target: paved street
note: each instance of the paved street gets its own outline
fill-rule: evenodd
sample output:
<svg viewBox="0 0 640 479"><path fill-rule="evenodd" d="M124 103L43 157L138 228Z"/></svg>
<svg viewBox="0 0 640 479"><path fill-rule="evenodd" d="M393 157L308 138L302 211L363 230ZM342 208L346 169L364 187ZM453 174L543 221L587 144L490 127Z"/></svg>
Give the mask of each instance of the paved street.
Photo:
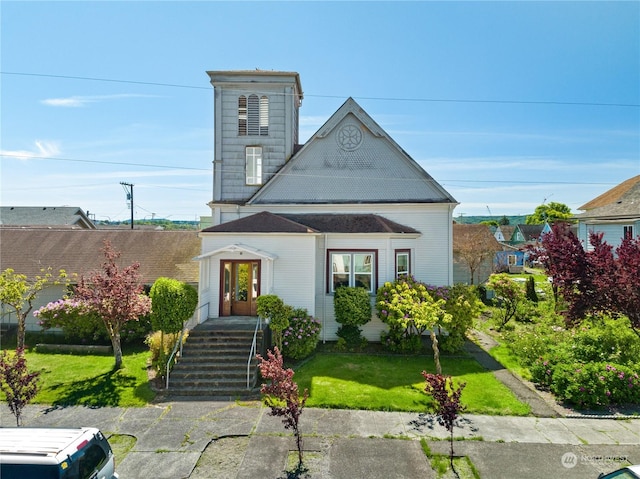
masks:
<svg viewBox="0 0 640 479"><path fill-rule="evenodd" d="M295 450L294 438L284 429L280 420L269 415L269 409L256 402L239 403L216 401L173 401L140 408L89 408L85 407L51 408L34 405L26 407L24 421L26 427L96 426L108 434L124 434L136 437L135 445L125 458L116 459L121 478L187 478L192 477L241 478L278 478L283 476L289 450ZM469 456L484 479L521 478L596 478L599 472L614 470L624 460L640 464L640 419L539 418L468 415L460 419L455 435L454 447L456 454ZM310 478L397 478L434 477L419 443L419 438L426 438L433 453L448 453L447 432L430 416L413 413L331 410L307 408L303 414L301 424L309 460L313 465ZM226 455L212 466L203 466L204 458L215 454L217 446ZM14 426L14 418L6 408L0 411L0 425ZM230 449L222 446L238 437L249 438L240 445Z"/></svg>

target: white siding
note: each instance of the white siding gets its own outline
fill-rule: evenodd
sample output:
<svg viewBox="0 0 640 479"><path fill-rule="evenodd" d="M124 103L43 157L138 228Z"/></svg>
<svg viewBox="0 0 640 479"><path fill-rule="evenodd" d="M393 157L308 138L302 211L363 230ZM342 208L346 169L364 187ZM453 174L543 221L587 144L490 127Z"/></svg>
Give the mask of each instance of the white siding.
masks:
<svg viewBox="0 0 640 479"><path fill-rule="evenodd" d="M315 304L314 278L316 274L315 237L304 235L244 235L240 234L207 236L203 234L203 251L215 251L233 244L244 245L278 257L273 262L258 255L247 252L234 252L224 251L201 260L208 265L202 269L209 269L209 289L200 291L201 306L209 302L209 317L219 317L220 264L220 260L251 260L256 259L261 261L261 279L260 288L261 294L277 294L285 303L298 308L306 308L310 314L314 314Z"/></svg>

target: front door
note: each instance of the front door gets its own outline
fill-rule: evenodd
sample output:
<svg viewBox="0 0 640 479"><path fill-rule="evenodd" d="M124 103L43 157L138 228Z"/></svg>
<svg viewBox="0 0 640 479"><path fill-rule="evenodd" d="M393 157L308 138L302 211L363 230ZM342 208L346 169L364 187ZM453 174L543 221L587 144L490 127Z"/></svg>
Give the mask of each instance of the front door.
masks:
<svg viewBox="0 0 640 479"><path fill-rule="evenodd" d="M256 309L256 300L259 294L259 282L260 261L247 261L223 260L221 263L222 284L221 293L221 316L254 316L257 314Z"/></svg>

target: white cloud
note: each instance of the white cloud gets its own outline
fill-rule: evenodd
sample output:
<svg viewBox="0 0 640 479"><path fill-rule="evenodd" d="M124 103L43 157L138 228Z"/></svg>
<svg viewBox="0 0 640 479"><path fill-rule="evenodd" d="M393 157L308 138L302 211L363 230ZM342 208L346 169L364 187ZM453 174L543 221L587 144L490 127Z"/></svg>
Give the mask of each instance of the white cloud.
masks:
<svg viewBox="0 0 640 479"><path fill-rule="evenodd" d="M157 97L157 95L131 94L115 94L111 95L80 96L74 96L63 98L53 98L41 100L41 103L48 106L59 107L72 107L74 108L87 106L87 104L128 98L144 98Z"/></svg>
<svg viewBox="0 0 640 479"><path fill-rule="evenodd" d="M60 154L60 149L57 142L40 140L35 140L34 147L30 150L0 150L0 156L19 158L24 159L53 157Z"/></svg>

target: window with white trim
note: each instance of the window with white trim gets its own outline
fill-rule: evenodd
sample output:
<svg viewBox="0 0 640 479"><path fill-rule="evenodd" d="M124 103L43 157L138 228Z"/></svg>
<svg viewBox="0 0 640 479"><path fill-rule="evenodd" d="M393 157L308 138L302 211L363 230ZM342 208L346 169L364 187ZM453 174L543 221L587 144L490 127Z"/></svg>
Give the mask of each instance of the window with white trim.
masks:
<svg viewBox="0 0 640 479"><path fill-rule="evenodd" d="M395 250L395 278L397 279L410 276L410 250Z"/></svg>
<svg viewBox="0 0 640 479"><path fill-rule="evenodd" d="M623 234L622 238L625 239L633 239L633 226L631 225L626 225L628 226L623 226Z"/></svg>
<svg viewBox="0 0 640 479"><path fill-rule="evenodd" d="M253 94L248 96L242 95L238 97L238 136L268 136L269 132L269 100L267 96L258 97L257 95Z"/></svg>
<svg viewBox="0 0 640 479"><path fill-rule="evenodd" d="M245 148L246 164L246 185L262 185L262 147L256 146L251 146Z"/></svg>
<svg viewBox="0 0 640 479"><path fill-rule="evenodd" d="M332 294L339 286L363 287L371 293L375 292L376 283L375 278L375 251L333 251L329 253L330 267L329 290Z"/></svg>

